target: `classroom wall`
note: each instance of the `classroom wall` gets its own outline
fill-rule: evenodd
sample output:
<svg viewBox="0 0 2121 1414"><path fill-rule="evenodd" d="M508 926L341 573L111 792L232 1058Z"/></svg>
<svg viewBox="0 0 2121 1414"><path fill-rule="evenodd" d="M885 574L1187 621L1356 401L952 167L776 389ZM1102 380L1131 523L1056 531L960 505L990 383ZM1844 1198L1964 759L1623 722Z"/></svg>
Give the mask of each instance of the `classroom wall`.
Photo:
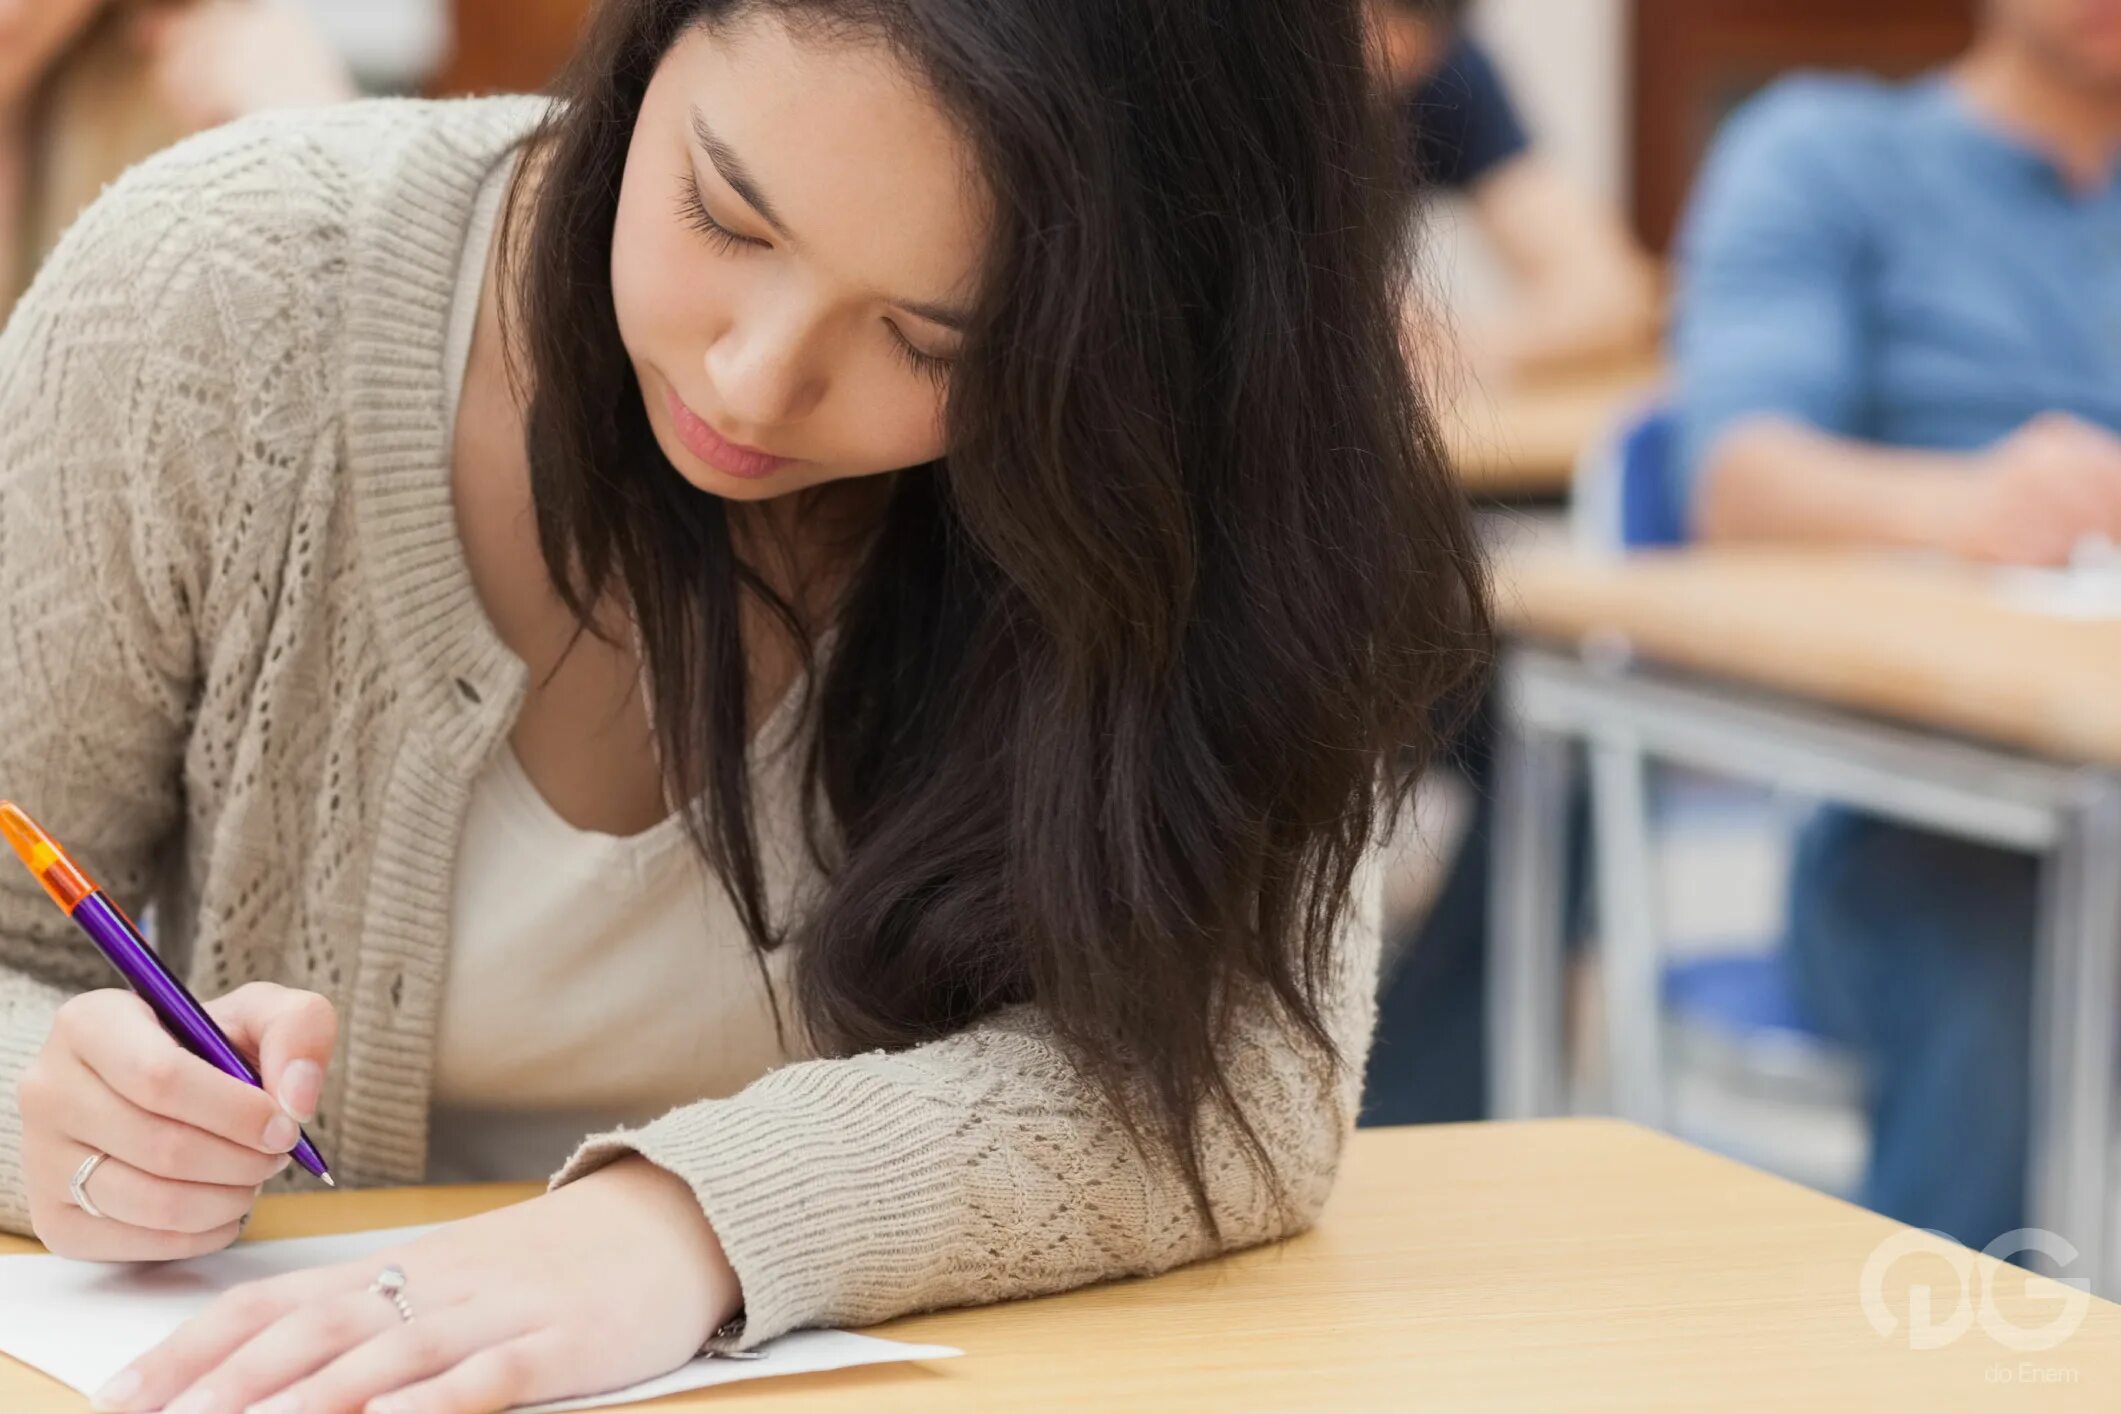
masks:
<svg viewBox="0 0 2121 1414"><path fill-rule="evenodd" d="M1481 0L1475 11L1474 28L1503 65L1517 99L1540 140L1579 179L1615 201L1625 198L1626 156L1627 0Z"/></svg>

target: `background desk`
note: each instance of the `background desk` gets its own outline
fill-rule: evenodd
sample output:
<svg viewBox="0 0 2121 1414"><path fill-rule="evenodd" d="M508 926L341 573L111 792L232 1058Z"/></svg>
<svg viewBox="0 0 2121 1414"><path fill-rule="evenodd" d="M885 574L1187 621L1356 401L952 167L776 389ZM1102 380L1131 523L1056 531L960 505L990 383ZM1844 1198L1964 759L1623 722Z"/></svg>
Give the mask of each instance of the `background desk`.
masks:
<svg viewBox="0 0 2121 1414"><path fill-rule="evenodd" d="M2095 1300L2077 1332L2057 1348L2027 1356L2001 1348L1978 1326L1954 1344L1925 1352L1874 1333L1858 1293L1865 1260L1899 1225L1634 1126L1604 1119L1359 1131L1320 1228L1294 1241L1144 1281L1116 1283L1047 1299L910 1318L875 1328L875 1334L959 1345L963 1359L783 1379L676 1396L643 1407L793 1414L814 1410L1401 1410L1801 1410L2110 1409L2121 1395L2121 1308ZM538 1191L512 1186L270 1196L249 1230L252 1239L444 1220ZM2030 1331L2050 1321L2058 1293L2048 1282L1976 1257L2004 1315ZM13 1414L86 1408L80 1397L0 1361L0 1408ZM1903 1257L1882 1290L1887 1307L1906 1318L1906 1284L1957 1285L1942 1257ZM2044 1386L1992 1383L1992 1370L2025 1362L2068 1381Z"/></svg>
<svg viewBox="0 0 2121 1414"><path fill-rule="evenodd" d="M1503 562L1499 606L1517 646L1506 660L1502 783L1498 798L1493 1039L1498 1103L1504 1114L1550 1113L1561 1105L1560 910L1556 890L1571 741L1587 742L1597 788L1600 924L1616 1107L1654 1125L1661 1070L1655 889L1644 854L1645 764L1651 757L1790 788L1937 831L2034 854L2045 862L2036 946L2030 1223L2060 1234L2084 1253L2081 1266L2110 1294L2121 1280L2108 1230L2115 1088L2121 1045L2121 622L2050 619L2009 607L1979 570L1903 558L1809 551L1704 549L1601 561L1546 553Z"/></svg>
<svg viewBox="0 0 2121 1414"><path fill-rule="evenodd" d="M1491 499L1549 498L1567 494L1582 453L1611 431L1622 416L1651 396L1663 374L1662 365L1653 355L1645 354L1495 387L1467 386L1441 412L1443 438L1457 473L1470 494Z"/></svg>

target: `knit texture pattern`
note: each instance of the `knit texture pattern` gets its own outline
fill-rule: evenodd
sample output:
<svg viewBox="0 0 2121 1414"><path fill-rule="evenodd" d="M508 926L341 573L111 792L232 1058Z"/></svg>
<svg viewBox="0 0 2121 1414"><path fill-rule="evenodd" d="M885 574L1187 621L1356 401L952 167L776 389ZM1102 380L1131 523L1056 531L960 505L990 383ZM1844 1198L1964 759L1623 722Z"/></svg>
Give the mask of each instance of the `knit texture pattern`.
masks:
<svg viewBox="0 0 2121 1414"><path fill-rule="evenodd" d="M443 391L444 336L475 191L540 116L539 99L381 101L245 120L183 143L115 182L59 244L0 339L0 791L36 815L127 908L149 908L157 949L202 1000L260 978L327 995L339 1010L341 1037L311 1136L346 1189L422 1181L434 1043L446 966L454 852L474 779L511 729L528 677L480 608L454 527ZM1174 1165L1135 1154L1033 1008L1016 1008L951 1037L900 1053L794 1060L731 1095L683 1105L642 1127L588 1137L551 1182L556 1188L636 1151L690 1184L740 1277L747 1306L739 1349L802 1325L865 1325L911 1311L1021 1297L1175 1266L1212 1253ZM1330 1024L1348 1064L1333 1076L1270 1015L1244 1011L1227 1042L1227 1067L1294 1202L1279 1210L1224 1122L1206 1128L1206 1177L1227 1248L1258 1244L1310 1224L1326 1197L1354 1112L1374 1014L1379 902L1371 867L1337 956ZM0 1229L29 1234L17 1084L69 995L122 982L23 869L0 866Z"/></svg>

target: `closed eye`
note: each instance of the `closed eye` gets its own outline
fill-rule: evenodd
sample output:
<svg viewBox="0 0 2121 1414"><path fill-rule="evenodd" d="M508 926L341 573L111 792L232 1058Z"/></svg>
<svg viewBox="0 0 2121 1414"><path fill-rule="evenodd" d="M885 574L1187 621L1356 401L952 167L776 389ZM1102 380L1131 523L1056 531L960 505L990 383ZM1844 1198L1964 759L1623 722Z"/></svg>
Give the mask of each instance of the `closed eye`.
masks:
<svg viewBox="0 0 2121 1414"><path fill-rule="evenodd" d="M900 359L919 376L939 386L945 384L954 365L954 360L924 353L913 345L893 322L885 320L886 327L890 329L895 352Z"/></svg>
<svg viewBox="0 0 2121 1414"><path fill-rule="evenodd" d="M721 225L707 210L696 173L689 170L685 173L679 200L680 216L714 245L729 252L745 248L771 249L768 242L740 235Z"/></svg>
<svg viewBox="0 0 2121 1414"><path fill-rule="evenodd" d="M739 253L747 249L771 249L770 243L733 232L715 220L706 207L696 173L687 170L679 196L679 211L682 218L712 244L727 253ZM925 353L913 345L896 325L886 319L895 356L918 376L940 387L946 383L955 361Z"/></svg>

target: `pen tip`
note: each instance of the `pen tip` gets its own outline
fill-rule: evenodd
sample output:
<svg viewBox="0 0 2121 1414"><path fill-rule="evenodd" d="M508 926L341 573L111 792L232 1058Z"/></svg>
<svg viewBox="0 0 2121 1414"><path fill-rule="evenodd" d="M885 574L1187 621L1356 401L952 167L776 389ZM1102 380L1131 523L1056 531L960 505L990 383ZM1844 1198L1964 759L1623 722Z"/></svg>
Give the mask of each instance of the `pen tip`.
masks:
<svg viewBox="0 0 2121 1414"><path fill-rule="evenodd" d="M330 1187L336 1187L335 1181L331 1175L327 1173L320 1176L325 1184Z"/></svg>

